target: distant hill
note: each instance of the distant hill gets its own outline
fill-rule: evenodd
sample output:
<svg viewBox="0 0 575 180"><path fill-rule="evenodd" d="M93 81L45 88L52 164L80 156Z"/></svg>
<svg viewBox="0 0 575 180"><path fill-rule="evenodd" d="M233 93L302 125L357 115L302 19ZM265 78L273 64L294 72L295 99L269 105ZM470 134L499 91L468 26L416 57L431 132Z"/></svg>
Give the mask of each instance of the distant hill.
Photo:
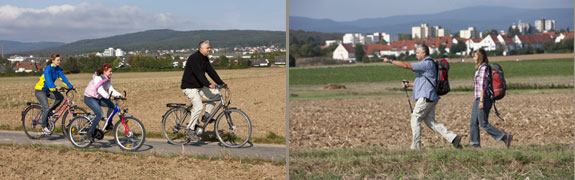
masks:
<svg viewBox="0 0 575 180"><path fill-rule="evenodd" d="M420 25L426 23L432 26L440 26L450 30L453 34L470 26L475 26L478 30L483 31L493 29L507 31L508 27L521 20L534 26L534 21L543 18L555 20L557 29L564 29L568 27L573 31L573 24L574 20L573 16L574 12L574 8L536 9L524 9L503 7L491 6L475 6L442 12L434 14L410 15L360 19L353 21L339 22L328 19L315 19L303 17L290 16L290 29L297 30L324 32L337 32L341 33L352 32L370 33L377 32L385 32L390 34L405 33L411 33L411 27Z"/></svg>
<svg viewBox="0 0 575 180"><path fill-rule="evenodd" d="M14 41L0 40L0 44L4 44L4 53L7 54L12 54L16 53L43 49L61 46L65 44L66 43L56 42L32 42L34 43L20 42Z"/></svg>
<svg viewBox="0 0 575 180"><path fill-rule="evenodd" d="M238 30L209 30L187 31L179 31L163 29L164 30L151 30L140 32L114 36L105 38L81 40L61 46L41 50L26 52L29 54L46 55L53 52L57 52L63 55L72 55L99 51L100 52L109 47L120 48L125 51L134 50L148 50L196 48L198 43L203 40L210 40L212 47L225 47L274 45L282 47L285 47L285 39L286 33L281 31Z"/></svg>

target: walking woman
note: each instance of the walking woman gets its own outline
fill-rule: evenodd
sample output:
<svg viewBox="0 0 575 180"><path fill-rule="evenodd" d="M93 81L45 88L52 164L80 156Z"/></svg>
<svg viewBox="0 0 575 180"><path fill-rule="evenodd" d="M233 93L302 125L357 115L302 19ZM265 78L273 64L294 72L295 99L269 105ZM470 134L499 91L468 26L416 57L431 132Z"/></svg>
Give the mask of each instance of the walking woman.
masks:
<svg viewBox="0 0 575 180"><path fill-rule="evenodd" d="M42 125L41 125L43 129L42 134L44 136L50 135L51 131L47 128L47 124L48 116L52 116L54 110L61 104L64 98L62 94L56 90L62 89L57 87L54 83L57 79L61 79L65 86L70 89L73 89L73 86L68 80L65 76L60 66L61 59L59 54L55 53L51 55L49 62L48 61L43 73L35 87L35 95L42 107ZM55 100L54 104L50 107L48 103L48 98Z"/></svg>
<svg viewBox="0 0 575 180"><path fill-rule="evenodd" d="M103 117L103 112L101 107L108 107L107 116L105 117L109 117L112 113L115 107L112 101L115 98L113 97L120 98L122 94L118 92L112 87L111 83L112 69L109 65L104 65L97 68L92 80L89 83L85 90L84 95L84 101L87 106L93 111L96 116L88 132L87 139L93 140L93 135L96 128L100 121ZM104 128L107 130L112 129L112 122L111 118L107 126Z"/></svg>
<svg viewBox="0 0 575 180"><path fill-rule="evenodd" d="M481 48L473 52L473 59L475 60L476 68L474 79L474 103L470 120L470 143L473 148L480 148L480 138L479 127L484 130L493 138L497 141L503 141L508 149L513 138L512 134L506 134L490 124L489 125L488 118L492 105L491 92L487 89L492 86L491 81L491 69L488 64L488 59L485 50Z"/></svg>

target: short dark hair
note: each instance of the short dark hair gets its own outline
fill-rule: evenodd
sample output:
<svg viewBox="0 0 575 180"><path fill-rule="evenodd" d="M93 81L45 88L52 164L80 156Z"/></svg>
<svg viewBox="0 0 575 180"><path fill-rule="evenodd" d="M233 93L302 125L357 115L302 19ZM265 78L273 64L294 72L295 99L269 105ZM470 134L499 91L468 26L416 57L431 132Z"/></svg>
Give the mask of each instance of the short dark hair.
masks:
<svg viewBox="0 0 575 180"><path fill-rule="evenodd" d="M200 49L202 44L207 43L209 44L209 40L203 40L205 41L200 41L198 44L198 49Z"/></svg>
<svg viewBox="0 0 575 180"><path fill-rule="evenodd" d="M418 48L422 48L420 49L424 51L426 56L429 55L430 55L429 48L426 44L420 44Z"/></svg>

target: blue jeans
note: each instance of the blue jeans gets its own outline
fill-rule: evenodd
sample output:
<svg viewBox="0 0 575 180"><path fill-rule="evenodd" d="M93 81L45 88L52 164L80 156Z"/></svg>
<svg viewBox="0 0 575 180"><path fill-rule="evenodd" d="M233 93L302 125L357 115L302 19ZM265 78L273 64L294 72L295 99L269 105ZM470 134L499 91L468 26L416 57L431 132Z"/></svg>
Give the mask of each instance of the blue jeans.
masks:
<svg viewBox="0 0 575 180"><path fill-rule="evenodd" d="M488 119L489 113L492 106L491 100L485 96L483 104L483 109L479 110L479 97L474 102L474 103L470 120L470 145L480 145L480 138L479 127L484 130L497 141L500 141L504 137L505 133L504 133L495 127L489 124Z"/></svg>
<svg viewBox="0 0 575 180"><path fill-rule="evenodd" d="M92 123L92 124L88 133L91 135L93 134L95 130L103 116L103 112L101 107L108 107L107 116L108 117L112 114L115 107L113 102L108 99L103 98L99 99L84 96L84 101L87 106L94 112L96 116ZM113 118L110 118L110 123L112 119Z"/></svg>
<svg viewBox="0 0 575 180"><path fill-rule="evenodd" d="M62 102L64 98L62 94L60 92L56 91L49 91L35 90L35 95L37 98L42 107L42 120L41 118L42 128L47 127L48 116L49 112L50 112L56 109ZM55 101L51 108L48 102L48 98L55 99Z"/></svg>

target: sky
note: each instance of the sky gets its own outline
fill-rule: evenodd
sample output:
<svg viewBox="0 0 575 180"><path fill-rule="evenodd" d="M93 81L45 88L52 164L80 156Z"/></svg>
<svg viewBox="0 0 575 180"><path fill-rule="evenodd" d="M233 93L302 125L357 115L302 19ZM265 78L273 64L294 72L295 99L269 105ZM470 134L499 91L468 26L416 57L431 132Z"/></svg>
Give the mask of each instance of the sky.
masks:
<svg viewBox="0 0 575 180"><path fill-rule="evenodd" d="M176 0L159 1L155 0L92 0L84 1L62 0L0 0L0 40L8 40L24 42L62 42L67 43L85 39L94 39L154 29L170 29L183 31L198 30L225 30L232 29L286 31L286 0L206 0L202 1Z"/></svg>
<svg viewBox="0 0 575 180"><path fill-rule="evenodd" d="M533 9L542 8L574 8L574 0L352 0L289 0L289 16L297 16L320 19L326 18L337 21L351 21L364 18L376 18L403 15L430 14L467 7L478 6L499 6L517 8Z"/></svg>

